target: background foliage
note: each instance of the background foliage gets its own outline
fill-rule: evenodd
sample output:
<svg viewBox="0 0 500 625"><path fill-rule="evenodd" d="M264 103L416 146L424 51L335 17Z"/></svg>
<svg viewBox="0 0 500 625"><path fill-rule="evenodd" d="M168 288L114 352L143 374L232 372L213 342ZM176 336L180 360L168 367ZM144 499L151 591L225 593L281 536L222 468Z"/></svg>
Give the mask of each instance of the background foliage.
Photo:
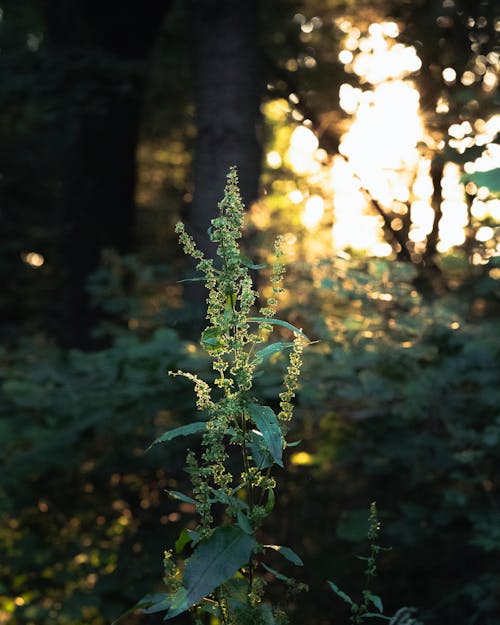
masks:
<svg viewBox="0 0 500 625"><path fill-rule="evenodd" d="M167 371L181 369L212 375L197 341L193 302L183 300L184 268L173 245L173 222L191 214L194 192L193 149L201 132L194 110L200 105L191 51L192 17L181 2L151 3L148 10L89 2L76 3L70 21L62 3L1 1L0 178L0 269L2 314L0 360L0 624L100 625L111 621L153 587L161 575L161 552L177 538L182 519L191 518L191 506L168 499L165 489L182 490L184 451L173 446L143 452L158 433L193 419L192 385L168 378ZM366 519L370 502L376 500L383 527L381 542L393 548L382 555L375 591L383 597L387 614L413 604L425 625L496 625L500 608L500 506L498 487L500 460L498 278L495 237L484 243L474 238L480 226L496 227L492 216L470 222L467 242L442 255L429 244L426 264L398 250L386 260L351 250L333 253L322 230L307 232L287 194L298 189L305 199L322 192L321 179L295 173L286 155L294 130L301 125L314 132L328 159L335 154L351 117L337 104L340 84L368 87L337 58L346 38L337 20L350 20L363 33L374 20L397 20L403 42L416 46L423 66L413 77L420 92L422 112L438 147L425 153L433 163L463 163L484 153L484 146L471 145L464 154L450 144L449 125L466 123L488 118L498 105L496 89L484 89L485 78L498 64L498 18L494 2L392 2L285 0L262 4L260 15L261 146L280 155L281 166L262 165L261 197L250 213L247 247L253 260L263 259L267 239L279 232L298 242L289 249L290 268L282 316L319 341L306 352L294 437L304 442L288 454L276 506L277 523L264 527L270 543L291 544L303 557L310 594L288 599L292 621L320 625L348 621L348 608L327 588L327 578L355 596L364 566L353 556L365 553ZM275 398L284 363L277 353L258 383L263 398ZM498 169L467 178L475 184L464 195L470 207L483 185L492 199L498 191ZM43 253L43 266L27 263L29 252ZM459 79L445 83L442 71L452 66ZM131 616L130 622L154 622L154 616ZM435 112L440 97L448 102L447 113ZM475 77L470 85L459 80L467 70ZM229 98L223 119L233 119Z"/></svg>

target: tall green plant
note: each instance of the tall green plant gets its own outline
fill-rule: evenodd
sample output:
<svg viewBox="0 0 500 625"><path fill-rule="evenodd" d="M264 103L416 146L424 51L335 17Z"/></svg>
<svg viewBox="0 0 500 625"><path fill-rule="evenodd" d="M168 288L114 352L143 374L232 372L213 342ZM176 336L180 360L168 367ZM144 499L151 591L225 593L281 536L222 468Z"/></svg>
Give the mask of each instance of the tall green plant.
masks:
<svg viewBox="0 0 500 625"><path fill-rule="evenodd" d="M144 613L164 612L165 621L189 610L197 624L214 616L225 625L249 623L270 625L285 621L284 615L263 601L266 582L261 573L270 573L291 587L300 588L294 581L271 568L264 562L266 551L274 551L298 566L303 562L289 547L261 544L258 535L263 522L273 509L276 482L272 472L274 466L283 467L283 453L287 446L286 435L300 372L302 351L307 340L301 330L275 317L284 272L280 238L275 243L275 261L270 274L270 295L256 316L258 292L254 289L249 269L259 269L239 249L244 213L239 191L236 171L232 169L228 175L224 196L219 205L220 216L213 220L209 235L217 247L218 262L205 257L180 222L176 228L184 252L195 259L208 291L206 316L208 324L201 337L201 344L212 359L214 380L210 383L189 372L181 371L169 372L175 376L184 376L193 382L201 419L162 434L153 444L164 443L189 435L202 434L198 451L187 452L186 468L192 483L192 493L169 492L171 496L195 506L198 517L197 529L182 531L173 550L165 552L165 591L147 596L136 606ZM289 351L289 362L276 403L276 412L269 406L260 404L253 389L254 379L264 361L272 355L285 350ZM275 325L291 330L295 338L290 342L268 342ZM189 558L180 557L187 548L191 550Z"/></svg>

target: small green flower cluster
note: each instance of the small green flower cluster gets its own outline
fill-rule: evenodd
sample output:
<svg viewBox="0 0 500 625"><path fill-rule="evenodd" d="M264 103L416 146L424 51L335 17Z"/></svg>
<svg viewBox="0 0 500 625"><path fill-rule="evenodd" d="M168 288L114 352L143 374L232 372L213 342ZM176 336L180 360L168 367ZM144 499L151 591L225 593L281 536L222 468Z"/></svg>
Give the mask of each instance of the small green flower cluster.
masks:
<svg viewBox="0 0 500 625"><path fill-rule="evenodd" d="M182 375L194 381L198 409L208 411L209 419L202 443L201 465L190 453L189 464L201 527L206 532L213 522L210 500L210 488L220 488L229 496L237 484L227 465L228 458L227 439L229 433L231 444L241 445L243 454L243 468L241 479L253 508L257 502L252 500L257 488L264 492L274 488L275 484L266 467L265 471L257 467L250 448L252 425L248 410L255 369L259 361L255 357L256 346L267 340L272 327L270 323L276 313L278 302L277 296L283 291L282 283L285 270L283 262L283 238L279 236L274 245L275 260L270 275L271 295L260 309L261 318L250 317L258 296L253 286L249 269L253 266L240 252L239 241L242 235L244 211L238 188L237 174L234 168L229 173L223 199L219 204L220 216L213 220L209 233L210 239L216 243L220 266L216 267L214 260L205 258L181 222L177 224L176 230L185 253L198 261L196 268L202 274L208 291L206 317L209 324L202 334L201 344L212 357L212 366L217 375L214 381L214 389L191 373L179 371L173 375ZM293 402L297 386L304 343L303 338L298 334L294 342L280 400L281 411L278 416L282 426L292 418ZM255 521L262 518L261 511L251 509L248 516ZM252 319L256 319L254 332L250 328ZM234 510L234 506L229 506L228 511ZM216 389L220 389L215 401Z"/></svg>
<svg viewBox="0 0 500 625"><path fill-rule="evenodd" d="M172 493L176 498L195 503L199 520L195 530L183 530L175 546L178 554L190 543L191 556L178 568L167 551L164 560L166 593L146 596L140 606L145 613L166 611L166 621L189 609L198 624L214 616L224 625L242 625L246 623L279 625L284 622L283 614L262 601L267 578L257 575L257 567L263 565L266 548L277 550L294 564L303 564L291 548L274 545L261 545L257 539L257 531L274 507L276 480L270 473L274 464L283 467L282 455L286 447L285 432L293 410L292 402L297 388L305 337L301 331L288 323L275 318L284 273L282 238L276 241L274 251L276 260L270 272L270 295L260 308L249 269L261 269L240 253L239 243L242 233L244 215L236 171L231 169L223 199L219 204L220 213L209 230L210 240L217 244L217 259L205 258L181 222L175 227L185 253L193 258L207 289L207 326L201 336L201 345L210 355L215 376L211 385L190 372L176 371L172 375L185 377L193 382L197 408L208 420L195 422L165 433L155 443L197 432L203 432L200 452L188 451L185 468L192 482L192 494ZM270 406L261 405L253 394L254 375L266 358L291 347L289 361L279 399L280 411L277 416ZM294 342L267 343L274 324L284 327L296 334ZM274 571L275 575L287 584L287 590L303 588L294 580Z"/></svg>

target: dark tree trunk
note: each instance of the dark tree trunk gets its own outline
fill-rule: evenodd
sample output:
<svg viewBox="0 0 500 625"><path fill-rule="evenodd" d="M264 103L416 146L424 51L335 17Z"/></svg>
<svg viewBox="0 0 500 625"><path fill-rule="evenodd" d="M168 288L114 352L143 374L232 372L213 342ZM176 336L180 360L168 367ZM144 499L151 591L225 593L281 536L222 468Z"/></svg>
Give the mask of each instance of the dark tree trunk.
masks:
<svg viewBox="0 0 500 625"><path fill-rule="evenodd" d="M63 229L60 261L64 270L59 301L58 327L55 331L62 345L69 347L87 347L91 345L90 330L97 319L90 307L86 287L88 276L97 268L103 248L113 248L123 253L133 250L135 206L135 156L138 137L145 66L163 15L170 3L166 0L156 0L139 6L130 0L113 0L103 3L92 0L47 0L46 8L48 42L54 53L59 55L69 88L66 98L66 128L68 139L62 186L60 211Z"/></svg>
<svg viewBox="0 0 500 625"><path fill-rule="evenodd" d="M232 0L191 0L190 6L193 31L195 86L198 131L194 174L195 184L194 197L187 216L188 227L199 245L208 255L213 255L213 250L208 239L207 230L218 211L217 204L221 200L229 167L233 165L237 167L243 200L247 206L257 198L262 153L260 104L262 91L259 73L258 42L258 0L239 2Z"/></svg>

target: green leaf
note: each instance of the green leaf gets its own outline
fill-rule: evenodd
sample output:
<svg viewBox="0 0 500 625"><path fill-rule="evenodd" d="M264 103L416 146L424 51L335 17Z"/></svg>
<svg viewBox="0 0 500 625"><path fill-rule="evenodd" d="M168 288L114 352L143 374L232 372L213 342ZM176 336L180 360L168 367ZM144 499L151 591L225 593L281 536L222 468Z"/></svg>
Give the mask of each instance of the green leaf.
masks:
<svg viewBox="0 0 500 625"><path fill-rule="evenodd" d="M148 607L141 607L141 612L144 614L154 614L157 612L166 612L170 607L172 603L172 596L164 594L162 599L157 601L153 603Z"/></svg>
<svg viewBox="0 0 500 625"><path fill-rule="evenodd" d="M274 550L281 554L281 555L294 564L299 566L303 566L303 561L291 548L277 545L262 545L266 548Z"/></svg>
<svg viewBox="0 0 500 625"><path fill-rule="evenodd" d="M251 317L247 319L249 322L260 323L267 323L273 325L278 325L286 328L299 335L305 339L309 340L305 334L299 329L294 326L288 322L277 319L271 318Z"/></svg>
<svg viewBox="0 0 500 625"><path fill-rule="evenodd" d="M259 470L266 469L273 465L273 459L268 449L261 433L254 430L251 434L251 439L249 445L252 457Z"/></svg>
<svg viewBox="0 0 500 625"><path fill-rule="evenodd" d="M286 447L295 447L299 446L302 442L302 439L300 439L300 440L292 442L286 442Z"/></svg>
<svg viewBox="0 0 500 625"><path fill-rule="evenodd" d="M268 265L264 264L254 264L252 260L248 256L242 255L240 253L240 263L244 266L250 269L259 270L264 268Z"/></svg>
<svg viewBox="0 0 500 625"><path fill-rule="evenodd" d="M376 613L366 612L368 613L364 613L363 616L365 618L377 618L389 621L391 621L391 617L386 616L382 614Z"/></svg>
<svg viewBox="0 0 500 625"><path fill-rule="evenodd" d="M166 491L172 498L183 502L192 504L196 505L197 504L196 500L178 491L172 491L174 490L170 491Z"/></svg>
<svg viewBox="0 0 500 625"><path fill-rule="evenodd" d="M171 596L165 593L155 593L146 595L136 604L131 608L122 614L115 620L110 625L117 625L125 618L137 610L140 610L144 613L153 613L168 609L170 604Z"/></svg>
<svg viewBox="0 0 500 625"><path fill-rule="evenodd" d="M210 488L210 491L213 495L214 500L221 502L227 506L231 505L239 509L248 509L248 504L243 500L228 494L223 491L214 488Z"/></svg>
<svg viewBox="0 0 500 625"><path fill-rule="evenodd" d="M204 277L194 277L192 278L188 278L176 281L178 282L176 283L193 282L204 281L207 279Z"/></svg>
<svg viewBox="0 0 500 625"><path fill-rule="evenodd" d="M282 453L283 455L284 440L282 435L277 417L270 407L256 404L249 404L249 413L261 434L272 457L275 463L283 468Z"/></svg>
<svg viewBox="0 0 500 625"><path fill-rule="evenodd" d="M218 327L209 327L202 332L201 338L201 342L203 346L207 351L212 352L221 347L221 343L220 338L222 334L222 330Z"/></svg>
<svg viewBox="0 0 500 625"><path fill-rule="evenodd" d="M293 347L293 342L275 342L277 343L272 343L261 349L256 352L255 357L255 363L260 364L266 359L277 353L284 351L285 349Z"/></svg>
<svg viewBox="0 0 500 625"><path fill-rule="evenodd" d="M175 552L178 554L182 553L186 545L193 540L192 536L191 536L185 527L181 532L175 543Z"/></svg>
<svg viewBox="0 0 500 625"><path fill-rule="evenodd" d="M293 581L292 578L288 577L265 564L264 562L259 563L269 572L275 576L275 577L281 581L288 583Z"/></svg>
<svg viewBox="0 0 500 625"><path fill-rule="evenodd" d="M268 515L274 509L275 501L274 489L273 491L272 489L268 491L268 495L266 504L265 505L265 511Z"/></svg>
<svg viewBox="0 0 500 625"><path fill-rule="evenodd" d="M239 526L245 533L249 535L253 535L253 529L251 525L247 516L240 510L238 510L237 514L238 524Z"/></svg>
<svg viewBox="0 0 500 625"><path fill-rule="evenodd" d="M206 428L206 422L193 422L193 423L176 428L168 431L164 433L159 437L153 441L146 451L150 449L156 444L163 442L167 442L172 440L180 436L186 436L197 433L203 432Z"/></svg>
<svg viewBox="0 0 500 625"><path fill-rule="evenodd" d="M165 618L167 620L176 616L209 595L219 586L229 579L243 566L248 563L256 543L255 539L236 526L226 526L216 528L211 536L199 542L192 556L187 560L183 575L184 594L180 593L176 602L172 599L172 605Z"/></svg>
<svg viewBox="0 0 500 625"><path fill-rule="evenodd" d="M372 602L379 611L379 612L383 613L383 605L382 601L380 597L369 592L366 592L365 595L368 600Z"/></svg>
<svg viewBox="0 0 500 625"><path fill-rule="evenodd" d="M352 606L354 606L354 604L353 600L334 583L328 580L327 581L327 582L334 593L347 603Z"/></svg>

